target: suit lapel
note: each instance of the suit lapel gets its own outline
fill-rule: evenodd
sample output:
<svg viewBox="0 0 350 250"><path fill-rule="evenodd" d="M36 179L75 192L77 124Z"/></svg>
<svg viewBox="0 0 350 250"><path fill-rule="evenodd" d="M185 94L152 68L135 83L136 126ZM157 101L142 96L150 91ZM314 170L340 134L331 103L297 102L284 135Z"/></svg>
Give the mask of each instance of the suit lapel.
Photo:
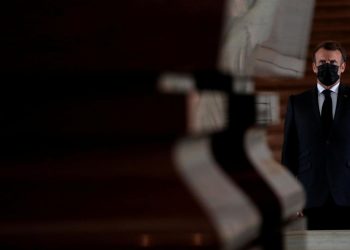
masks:
<svg viewBox="0 0 350 250"><path fill-rule="evenodd" d="M318 90L316 86L312 91L312 105L314 114L319 124L321 122L321 118L319 109L318 96Z"/></svg>
<svg viewBox="0 0 350 250"><path fill-rule="evenodd" d="M343 111L344 103L348 97L348 93L346 93L345 88L341 83L339 86L337 101L336 107L334 120L334 124L336 124L339 120Z"/></svg>

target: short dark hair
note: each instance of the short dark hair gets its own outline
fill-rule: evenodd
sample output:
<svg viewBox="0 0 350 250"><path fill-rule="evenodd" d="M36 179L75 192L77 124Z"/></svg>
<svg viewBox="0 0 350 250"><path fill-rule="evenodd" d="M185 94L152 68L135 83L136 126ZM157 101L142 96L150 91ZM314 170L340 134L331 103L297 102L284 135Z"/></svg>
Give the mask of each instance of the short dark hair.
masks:
<svg viewBox="0 0 350 250"><path fill-rule="evenodd" d="M326 50L330 50L333 51L338 50L340 51L342 56L343 62L346 62L347 58L347 53L345 49L339 42L330 40L328 41L324 41L320 43L315 47L313 51L312 58L313 62L316 62L315 55L318 50L322 48Z"/></svg>

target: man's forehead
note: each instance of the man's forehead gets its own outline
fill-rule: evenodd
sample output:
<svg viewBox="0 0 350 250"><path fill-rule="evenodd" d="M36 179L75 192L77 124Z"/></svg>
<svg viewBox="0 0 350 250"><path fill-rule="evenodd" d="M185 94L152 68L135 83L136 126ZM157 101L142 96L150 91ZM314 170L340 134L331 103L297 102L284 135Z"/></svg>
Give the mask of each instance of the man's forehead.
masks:
<svg viewBox="0 0 350 250"><path fill-rule="evenodd" d="M322 48L321 49L317 51L315 55L317 60L324 60L322 59L331 60L341 60L342 56L340 51L338 50L326 50Z"/></svg>

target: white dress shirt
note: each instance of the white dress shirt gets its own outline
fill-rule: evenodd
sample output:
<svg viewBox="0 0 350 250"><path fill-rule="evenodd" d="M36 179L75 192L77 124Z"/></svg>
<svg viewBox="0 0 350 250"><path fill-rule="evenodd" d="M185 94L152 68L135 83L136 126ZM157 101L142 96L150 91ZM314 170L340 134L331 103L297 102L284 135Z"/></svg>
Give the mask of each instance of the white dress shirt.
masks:
<svg viewBox="0 0 350 250"><path fill-rule="evenodd" d="M334 117L336 108L338 92L340 82L337 83L337 84L333 86L330 90L331 90L332 108L332 113L334 119ZM322 94L322 91L326 89L321 85L322 84L317 83L318 95L318 101L320 114L321 114L322 108L323 103L325 99L324 94Z"/></svg>

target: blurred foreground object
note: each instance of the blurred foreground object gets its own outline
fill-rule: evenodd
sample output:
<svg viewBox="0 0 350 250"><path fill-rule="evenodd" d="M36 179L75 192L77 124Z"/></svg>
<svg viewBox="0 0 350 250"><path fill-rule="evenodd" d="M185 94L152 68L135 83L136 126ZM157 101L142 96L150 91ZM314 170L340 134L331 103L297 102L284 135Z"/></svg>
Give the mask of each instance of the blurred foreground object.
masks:
<svg viewBox="0 0 350 250"><path fill-rule="evenodd" d="M234 1L246 6L238 15L234 10L228 9L225 25L219 63L220 70L236 75L265 76L299 77L303 76L305 69L305 64L307 56L307 49L311 28L314 5L314 1L307 1L299 0L293 1L281 0L257 1Z"/></svg>
<svg viewBox="0 0 350 250"><path fill-rule="evenodd" d="M254 96L254 84L248 77L235 77L220 67L220 46L223 40L225 13L236 9L235 17L244 18L257 2L249 1L245 9L242 1L158 1L154 0L118 2L114 1L23 1L15 0L4 7L6 26L4 33L1 64L4 85L1 93L0 172L2 205L0 209L0 247L8 249L113 249L117 248L130 249L144 248L159 249L244 249L259 248L273 250L283 248L283 229L304 205L304 195L300 185L284 168L274 161L266 146L263 127L257 127L256 123L265 125L277 121L274 95Z"/></svg>

